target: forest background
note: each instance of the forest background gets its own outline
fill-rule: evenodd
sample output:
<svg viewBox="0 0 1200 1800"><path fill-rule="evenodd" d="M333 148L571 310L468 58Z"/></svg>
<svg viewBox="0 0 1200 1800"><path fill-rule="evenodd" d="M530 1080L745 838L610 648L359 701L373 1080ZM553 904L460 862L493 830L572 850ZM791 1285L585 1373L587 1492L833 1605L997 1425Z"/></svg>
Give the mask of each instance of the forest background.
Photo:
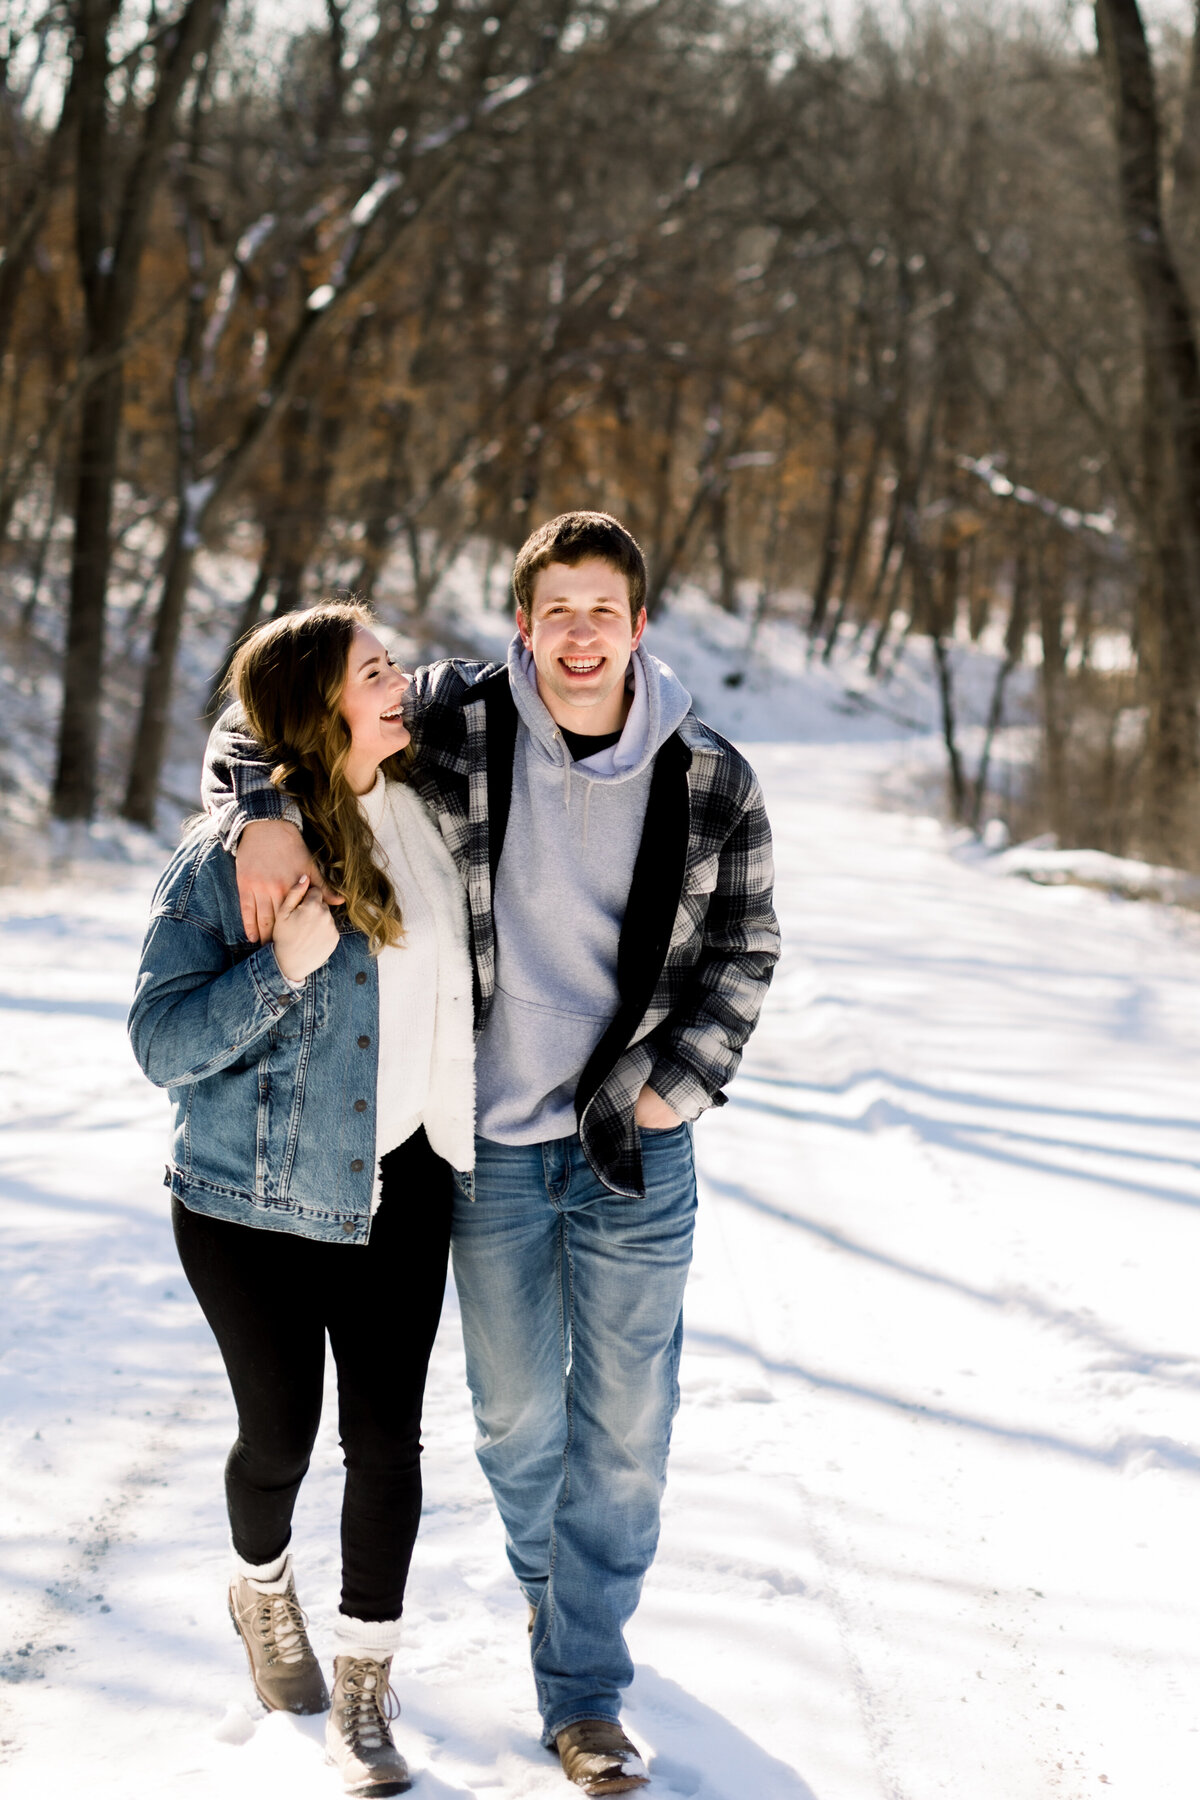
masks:
<svg viewBox="0 0 1200 1800"><path fill-rule="evenodd" d="M1193 299L1200 283L1200 7L1150 13L1132 0L1031 8L911 3L838 12L760 0L332 0L303 12L234 0L9 0L0 44L0 630L17 680L53 692L58 740L44 804L58 820L86 821L107 810L153 826L162 792L181 636L198 593L197 556L234 549L248 574L223 627L230 648L258 619L346 589L418 624L455 559L470 547L495 605L505 604L507 558L535 522L570 505L604 507L626 519L648 552L652 617L686 581L754 624L787 612L826 662L855 651L869 681L883 684L914 636L930 640L940 688L950 811L978 830L989 813L989 759L1022 663L1036 670L1037 712L1021 791L1005 795L1017 829L1200 870L1200 364ZM987 645L995 663L981 751L965 756L956 711L954 645ZM21 736L0 719L0 782L17 788ZM214 710L228 656L212 668L206 705Z"/></svg>

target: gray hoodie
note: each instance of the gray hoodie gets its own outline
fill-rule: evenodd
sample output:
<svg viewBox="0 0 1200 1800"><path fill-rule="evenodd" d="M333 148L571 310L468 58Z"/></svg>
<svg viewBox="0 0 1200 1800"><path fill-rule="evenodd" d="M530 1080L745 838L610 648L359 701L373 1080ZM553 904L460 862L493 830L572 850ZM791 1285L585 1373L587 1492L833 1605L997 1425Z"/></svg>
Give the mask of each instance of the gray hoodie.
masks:
<svg viewBox="0 0 1200 1800"><path fill-rule="evenodd" d="M519 716L510 811L494 894L497 964L494 1003L477 1047L477 1116L480 1135L505 1144L522 1145L570 1136L577 1128L574 1099L579 1076L618 1007L617 964L618 945L657 752L687 716L691 698L668 668L639 647L632 658L633 699L620 740L574 765L568 747L538 693L532 657L515 637L508 652L510 686Z"/></svg>

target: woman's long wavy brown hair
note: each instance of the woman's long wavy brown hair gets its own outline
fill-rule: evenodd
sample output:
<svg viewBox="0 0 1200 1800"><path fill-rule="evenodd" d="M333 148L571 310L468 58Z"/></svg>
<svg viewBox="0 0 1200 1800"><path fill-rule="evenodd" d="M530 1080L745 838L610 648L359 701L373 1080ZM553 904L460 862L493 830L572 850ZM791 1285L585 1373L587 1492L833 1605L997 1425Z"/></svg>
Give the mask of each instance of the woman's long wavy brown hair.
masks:
<svg viewBox="0 0 1200 1800"><path fill-rule="evenodd" d="M297 802L305 822L305 836L329 885L343 896L349 925L367 935L373 954L403 937L402 917L394 888L373 860L374 836L344 773L352 737L340 710L355 630L376 627L370 610L354 602L330 602L274 619L260 627L237 649L227 683L271 767L271 781ZM407 758L402 753L383 764L385 774L403 780Z"/></svg>

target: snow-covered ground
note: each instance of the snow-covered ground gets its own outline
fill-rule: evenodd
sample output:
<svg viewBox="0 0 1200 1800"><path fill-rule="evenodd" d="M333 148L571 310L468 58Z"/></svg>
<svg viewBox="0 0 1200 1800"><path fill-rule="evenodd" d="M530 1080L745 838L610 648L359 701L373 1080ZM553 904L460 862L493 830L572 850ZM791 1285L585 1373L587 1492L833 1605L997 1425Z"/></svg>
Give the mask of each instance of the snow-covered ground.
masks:
<svg viewBox="0 0 1200 1800"><path fill-rule="evenodd" d="M1196 1523L1200 1484L1200 919L1073 888L1035 887L958 858L935 821L879 807L880 789L928 749L916 686L868 712L778 644L732 689L701 640L738 626L679 612L658 630L658 646L761 768L776 829L786 955L730 1104L697 1128L703 1204L662 1548L629 1636L638 1671L626 1719L647 1750L659 1800L1077 1800L1105 1791L1139 1800L1193 1800L1200 1787ZM233 1421L221 1367L174 1260L161 1177L166 1107L133 1067L122 1027L153 868L96 862L70 884L0 889L3 1117L0 1121L0 1507L0 1783L7 1798L337 1800L338 1782L321 1760L320 1723L256 1712L225 1611L221 1467ZM425 1800L532 1800L569 1791L537 1742L522 1607L474 1457L452 1292L434 1359L427 1415L427 1505L395 1680L404 1711L398 1734ZM329 1655L340 1473L331 1414L299 1508L296 1565L317 1648Z"/></svg>

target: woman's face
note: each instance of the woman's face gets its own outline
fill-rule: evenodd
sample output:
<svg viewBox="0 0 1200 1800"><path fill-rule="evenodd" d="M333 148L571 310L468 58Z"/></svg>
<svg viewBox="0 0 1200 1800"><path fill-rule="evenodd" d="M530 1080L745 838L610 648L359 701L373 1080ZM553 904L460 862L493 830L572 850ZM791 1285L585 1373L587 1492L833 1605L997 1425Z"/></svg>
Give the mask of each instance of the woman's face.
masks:
<svg viewBox="0 0 1200 1800"><path fill-rule="evenodd" d="M409 677L391 662L386 649L374 633L361 625L355 629L348 660L346 680L339 709L351 733L351 749L345 772L354 792L366 792L373 784L379 764L408 745L411 736L400 715L401 702L410 682Z"/></svg>

